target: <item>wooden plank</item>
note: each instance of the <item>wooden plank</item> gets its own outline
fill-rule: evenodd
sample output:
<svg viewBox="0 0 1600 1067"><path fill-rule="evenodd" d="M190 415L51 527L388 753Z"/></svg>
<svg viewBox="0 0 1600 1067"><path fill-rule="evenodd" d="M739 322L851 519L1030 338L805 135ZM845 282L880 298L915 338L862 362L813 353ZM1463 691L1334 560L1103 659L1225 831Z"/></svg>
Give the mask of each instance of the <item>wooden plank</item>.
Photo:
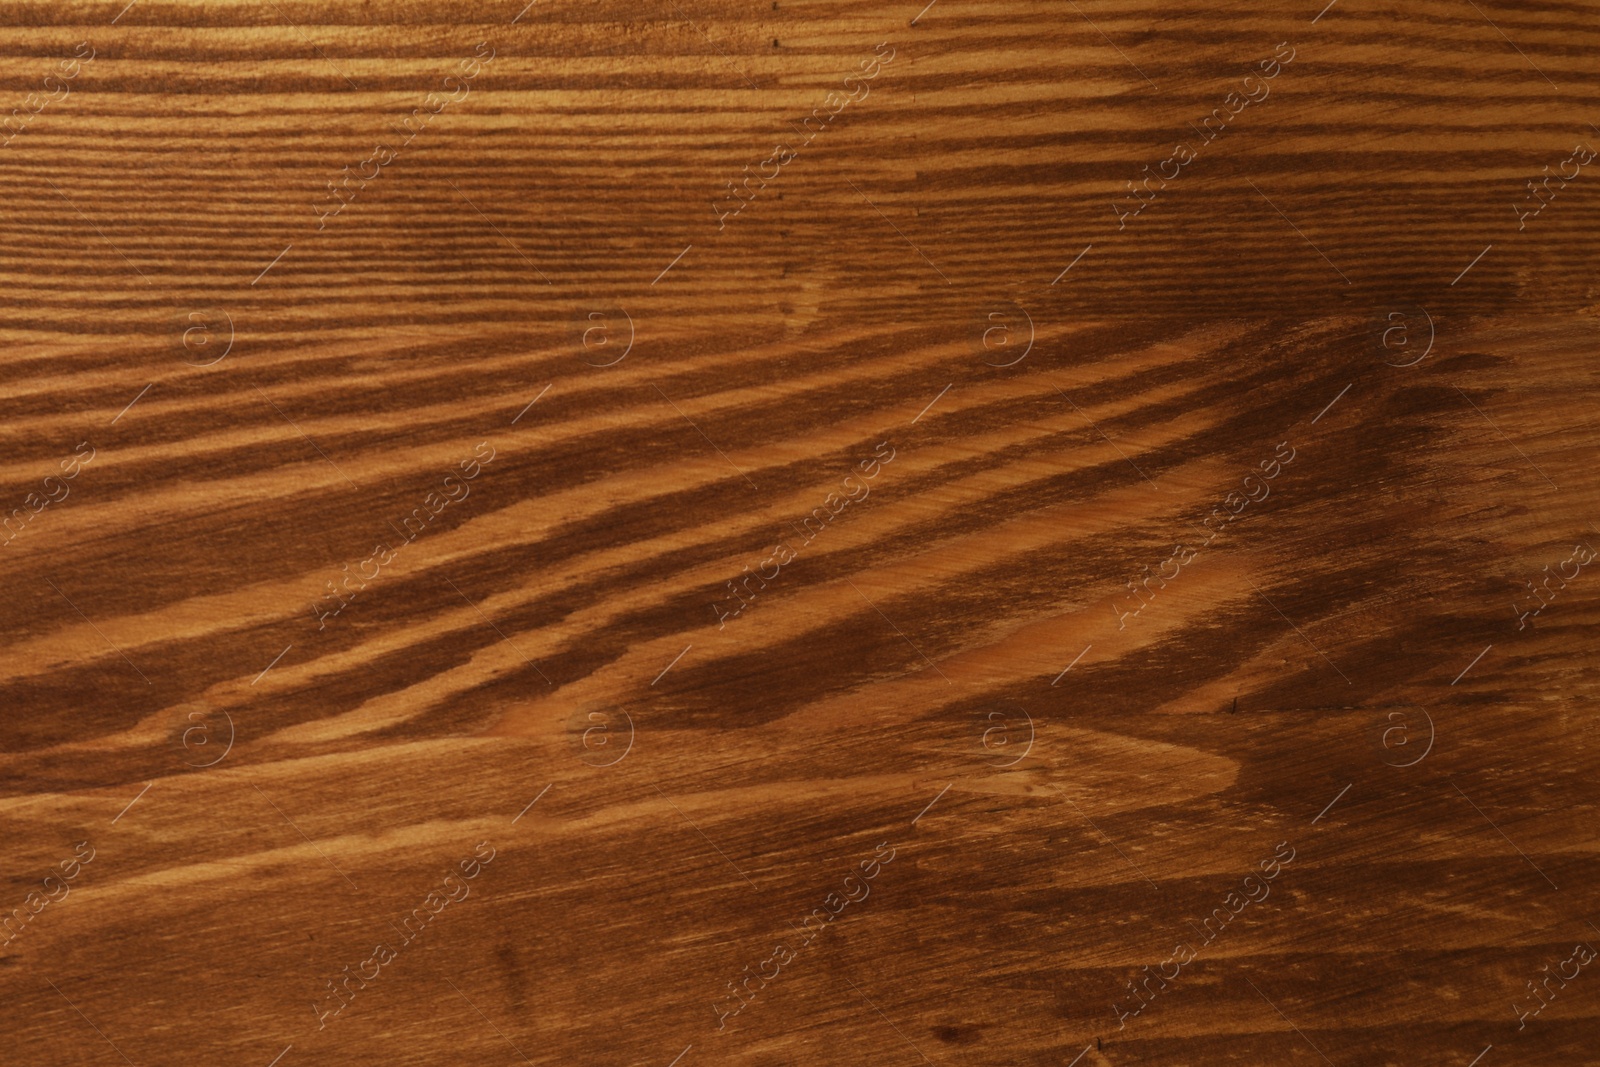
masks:
<svg viewBox="0 0 1600 1067"><path fill-rule="evenodd" d="M1582 4L1334 1L1182 9L1132 0L477 5L118 2L12 5L0 38L0 278L0 570L9 592L0 669L0 826L7 846L0 907L1 1040L16 1063L733 1064L1564 1064L1593 1061L1600 999L1585 965L1600 939L1593 818L1596 809L1595 346L1600 29Z"/></svg>

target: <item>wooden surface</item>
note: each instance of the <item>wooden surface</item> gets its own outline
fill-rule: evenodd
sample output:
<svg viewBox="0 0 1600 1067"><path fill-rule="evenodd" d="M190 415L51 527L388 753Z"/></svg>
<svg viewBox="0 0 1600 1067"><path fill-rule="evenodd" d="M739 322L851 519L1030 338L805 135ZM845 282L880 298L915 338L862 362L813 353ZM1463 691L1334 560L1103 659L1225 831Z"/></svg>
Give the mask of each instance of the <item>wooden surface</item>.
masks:
<svg viewBox="0 0 1600 1067"><path fill-rule="evenodd" d="M0 1036L6 1064L364 1064L852 1065L1571 1064L1600 1062L1596 831L1600 597L1596 354L1600 10L1585 2L1319 0L1179 8L1139 0L816 2L207 3L13 3L0 12L0 75L13 117L1 155L3 581Z"/></svg>

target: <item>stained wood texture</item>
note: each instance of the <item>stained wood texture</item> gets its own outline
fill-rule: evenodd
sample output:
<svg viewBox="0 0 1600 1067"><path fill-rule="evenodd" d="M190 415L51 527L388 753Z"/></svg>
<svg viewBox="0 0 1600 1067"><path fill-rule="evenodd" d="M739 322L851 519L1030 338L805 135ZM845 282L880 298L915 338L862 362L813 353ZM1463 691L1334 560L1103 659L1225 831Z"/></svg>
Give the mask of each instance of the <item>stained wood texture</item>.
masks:
<svg viewBox="0 0 1600 1067"><path fill-rule="evenodd" d="M861 1064L1574 1064L1600 1060L1596 834L1596 488L1597 21L1590 3L1337 1L1171 7L1143 1L832 3L187 4L11 4L0 64L11 115L1 159L4 493L2 1041L14 1064Z"/></svg>

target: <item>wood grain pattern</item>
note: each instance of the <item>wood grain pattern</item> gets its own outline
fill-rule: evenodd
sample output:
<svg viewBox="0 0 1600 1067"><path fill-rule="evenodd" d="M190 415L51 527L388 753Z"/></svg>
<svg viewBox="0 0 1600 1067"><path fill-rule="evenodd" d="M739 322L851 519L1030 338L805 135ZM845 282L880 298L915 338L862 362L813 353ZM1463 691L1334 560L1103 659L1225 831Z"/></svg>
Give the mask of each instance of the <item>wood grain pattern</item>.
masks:
<svg viewBox="0 0 1600 1067"><path fill-rule="evenodd" d="M1180 9L1144 0L445 4L17 3L0 12L0 268L11 298L0 304L0 571L7 588L0 717L0 986L6 1063L790 1065L1572 1064L1600 1062L1600 982L1574 947L1600 943L1595 722L1600 584L1583 556L1600 538L1596 354L1600 23L1587 3L1340 0Z"/></svg>

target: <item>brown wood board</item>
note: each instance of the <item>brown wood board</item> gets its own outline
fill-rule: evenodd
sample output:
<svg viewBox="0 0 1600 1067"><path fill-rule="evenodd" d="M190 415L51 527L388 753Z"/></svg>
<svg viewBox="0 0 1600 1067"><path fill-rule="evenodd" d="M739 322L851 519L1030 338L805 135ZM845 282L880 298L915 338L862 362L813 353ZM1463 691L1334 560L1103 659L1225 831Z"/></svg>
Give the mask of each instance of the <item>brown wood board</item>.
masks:
<svg viewBox="0 0 1600 1067"><path fill-rule="evenodd" d="M171 1064L1051 1065L1394 1064L1466 1067L1600 1062L1596 724L1600 425L1594 363L1600 294L1600 8L1581 2L1315 0L1182 8L1133 0L838 2L185 3L13 3L0 12L0 339L0 574L6 585L0 716L0 1062Z"/></svg>

